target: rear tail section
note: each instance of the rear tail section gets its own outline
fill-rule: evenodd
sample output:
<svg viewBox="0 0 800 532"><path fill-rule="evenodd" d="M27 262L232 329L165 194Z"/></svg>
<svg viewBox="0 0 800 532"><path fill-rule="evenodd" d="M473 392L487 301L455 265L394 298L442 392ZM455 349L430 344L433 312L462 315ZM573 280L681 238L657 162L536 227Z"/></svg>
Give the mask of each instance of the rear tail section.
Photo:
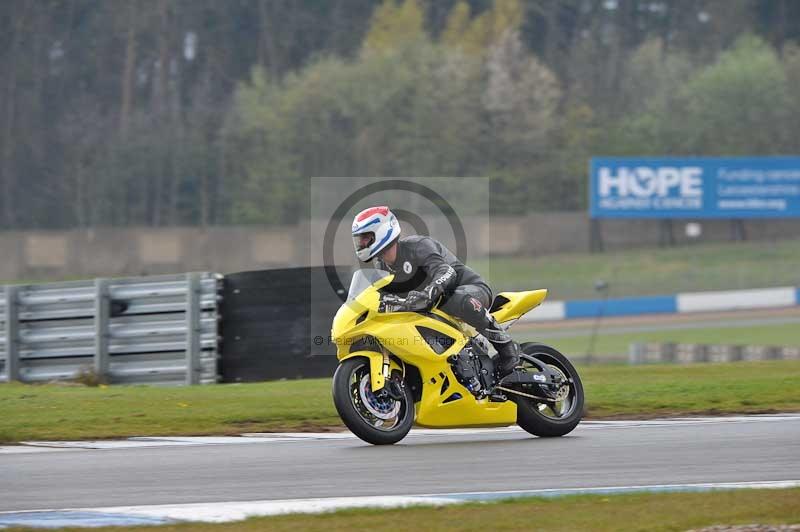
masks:
<svg viewBox="0 0 800 532"><path fill-rule="evenodd" d="M501 323L510 321L518 318L540 305L546 297L548 292L545 288L537 290L518 292L501 292L495 297L490 309L490 313L494 316L497 322Z"/></svg>

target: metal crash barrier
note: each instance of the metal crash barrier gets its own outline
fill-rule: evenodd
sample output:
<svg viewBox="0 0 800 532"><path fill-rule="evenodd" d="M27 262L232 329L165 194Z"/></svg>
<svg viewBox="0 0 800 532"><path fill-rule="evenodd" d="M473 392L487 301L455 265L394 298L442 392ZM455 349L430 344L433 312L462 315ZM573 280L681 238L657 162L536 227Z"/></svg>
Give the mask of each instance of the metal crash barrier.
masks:
<svg viewBox="0 0 800 532"><path fill-rule="evenodd" d="M745 361L780 360L800 360L800 347L792 346L727 345L686 344L678 343L632 343L629 347L629 364L642 364L653 363L657 364L672 363L680 364L697 363L723 363Z"/></svg>
<svg viewBox="0 0 800 532"><path fill-rule="evenodd" d="M335 347L326 341L330 331L330 320L342 302L331 288L324 266L253 271L222 275L210 272L133 278L109 279L0 287L0 381L41 382L75 380L89 384L208 384L220 382L248 382L287 378L323 377L332 375L336 366Z"/></svg>
<svg viewBox="0 0 800 532"><path fill-rule="evenodd" d="M223 276L214 273L203 273L28 285L7 285L0 294L0 381L42 382L73 379L83 374L105 382L131 384L205 384L218 382L218 308Z"/></svg>

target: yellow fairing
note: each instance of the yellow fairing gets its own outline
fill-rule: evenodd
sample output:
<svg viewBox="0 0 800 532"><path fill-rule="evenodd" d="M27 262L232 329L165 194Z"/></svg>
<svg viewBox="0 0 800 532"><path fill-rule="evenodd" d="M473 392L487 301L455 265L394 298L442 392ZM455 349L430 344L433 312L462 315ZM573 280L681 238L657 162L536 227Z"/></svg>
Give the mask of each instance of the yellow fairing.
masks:
<svg viewBox="0 0 800 532"><path fill-rule="evenodd" d="M457 381L449 364L439 365L430 364L419 368L422 376L423 387L421 400L417 404L416 424L423 427L436 428L459 426L507 426L515 423L517 415L516 405L513 401L501 402L491 402L487 399L478 400L463 386ZM460 394L461 398L453 401L445 402L456 393Z"/></svg>
<svg viewBox="0 0 800 532"><path fill-rule="evenodd" d="M506 299L492 314L499 323L509 321L520 317L534 308L541 304L548 294L546 289L520 292L502 292L497 295L496 300Z"/></svg>
<svg viewBox="0 0 800 532"><path fill-rule="evenodd" d="M341 307L333 321L332 336L337 346L337 357L341 360L357 356L369 358L372 390L378 392L385 384L385 379L394 369L405 373L411 365L419 371L422 386L420 399L416 404L416 425L437 428L460 426L507 426L516 422L516 405L513 401L491 402L487 399L477 400L473 394L458 382L447 360L449 356L459 353L468 340L462 323L437 310L429 314L410 312L379 313L379 288L392 280L387 277ZM381 348L392 355L388 368L383 367L386 361L384 353L362 349L359 341L365 337L377 339ZM430 345L423 333L432 331L453 339L452 345L438 347L439 353ZM396 357L402 364L395 362Z"/></svg>
<svg viewBox="0 0 800 532"><path fill-rule="evenodd" d="M385 379L388 375L384 375L384 357L382 353L371 351L354 351L340 358L340 360L357 357L367 357L370 361L371 384L372 390L379 390L385 386ZM387 371L389 375L394 370L402 371L402 367L393 360L390 359Z"/></svg>

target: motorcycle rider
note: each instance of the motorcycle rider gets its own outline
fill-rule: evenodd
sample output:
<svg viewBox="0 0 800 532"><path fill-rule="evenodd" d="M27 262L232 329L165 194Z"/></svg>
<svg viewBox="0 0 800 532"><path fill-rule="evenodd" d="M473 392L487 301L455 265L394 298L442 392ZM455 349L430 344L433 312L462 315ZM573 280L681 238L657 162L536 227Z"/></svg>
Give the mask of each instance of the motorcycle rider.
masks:
<svg viewBox="0 0 800 532"><path fill-rule="evenodd" d="M489 312L493 297L490 287L476 272L463 264L454 254L438 241L428 236L414 235L400 238L400 226L397 219L387 206L378 206L365 209L356 215L352 227L352 234L357 258L364 263L376 259L376 268L391 272L395 277L387 288L396 293L407 293L406 304L409 309L424 310L437 307L469 324L485 337L497 349L499 360L497 370L499 377L510 374L520 362L519 346Z"/></svg>

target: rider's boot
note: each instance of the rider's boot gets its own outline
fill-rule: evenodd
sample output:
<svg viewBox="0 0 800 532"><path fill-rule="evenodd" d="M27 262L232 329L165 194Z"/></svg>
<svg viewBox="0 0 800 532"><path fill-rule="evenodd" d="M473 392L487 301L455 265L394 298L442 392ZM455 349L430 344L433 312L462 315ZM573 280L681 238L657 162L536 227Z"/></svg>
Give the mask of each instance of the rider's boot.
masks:
<svg viewBox="0 0 800 532"><path fill-rule="evenodd" d="M491 315L489 315L491 322L487 327L480 331L495 348L498 354L498 363L496 370L498 378L502 378L511 373L520 364L519 345L511 337L506 330L501 327Z"/></svg>
<svg viewBox="0 0 800 532"><path fill-rule="evenodd" d="M499 364L497 368L497 376L501 379L513 372L516 367L520 365L519 344L512 340L501 345L494 345L498 353Z"/></svg>

